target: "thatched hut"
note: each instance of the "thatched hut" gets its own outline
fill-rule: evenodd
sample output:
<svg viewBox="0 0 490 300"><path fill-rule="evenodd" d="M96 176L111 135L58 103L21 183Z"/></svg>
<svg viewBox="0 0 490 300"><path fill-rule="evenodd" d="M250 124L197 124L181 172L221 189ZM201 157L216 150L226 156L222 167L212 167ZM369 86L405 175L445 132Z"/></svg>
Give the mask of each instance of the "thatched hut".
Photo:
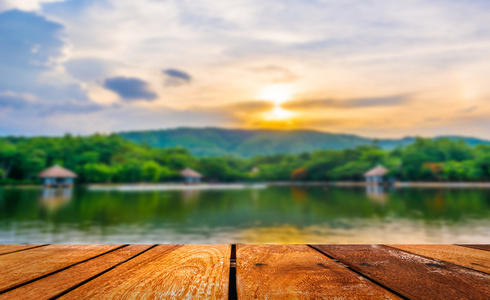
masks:
<svg viewBox="0 0 490 300"><path fill-rule="evenodd" d="M79 177L75 173L67 169L61 167L56 165L43 171L39 173L38 177L42 178L44 182L44 186L49 187L69 187L73 186L74 178Z"/></svg>
<svg viewBox="0 0 490 300"><path fill-rule="evenodd" d="M364 174L365 180L366 178L366 183L371 184L382 184L385 180L384 176L388 173L388 170L379 164L378 166L368 171Z"/></svg>
<svg viewBox="0 0 490 300"><path fill-rule="evenodd" d="M196 171L189 168L186 168L180 172L181 176L184 178L184 182L187 183L198 183L201 181L202 175Z"/></svg>

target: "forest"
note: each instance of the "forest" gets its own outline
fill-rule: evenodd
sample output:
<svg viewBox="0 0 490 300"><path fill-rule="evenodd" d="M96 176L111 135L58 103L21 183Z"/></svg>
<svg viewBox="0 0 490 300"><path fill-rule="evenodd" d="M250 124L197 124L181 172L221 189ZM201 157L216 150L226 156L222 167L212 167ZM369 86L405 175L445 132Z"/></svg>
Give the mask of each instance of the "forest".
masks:
<svg viewBox="0 0 490 300"><path fill-rule="evenodd" d="M281 154L257 156L246 158L230 155L215 157L197 157L182 147L162 148L155 148L146 143L138 144L115 134L108 135L74 136L68 134L62 137L0 137L0 184L16 184L41 183L37 178L38 173L48 167L57 164L74 171L78 174L77 183L180 182L179 171L187 167L202 173L206 182L271 181L356 181L363 180L363 173L379 164L390 170L388 178L405 181L490 181L490 145L480 145L472 146L461 140L416 138L413 143L390 150L385 150L375 143L342 150L320 150L298 154Z"/></svg>

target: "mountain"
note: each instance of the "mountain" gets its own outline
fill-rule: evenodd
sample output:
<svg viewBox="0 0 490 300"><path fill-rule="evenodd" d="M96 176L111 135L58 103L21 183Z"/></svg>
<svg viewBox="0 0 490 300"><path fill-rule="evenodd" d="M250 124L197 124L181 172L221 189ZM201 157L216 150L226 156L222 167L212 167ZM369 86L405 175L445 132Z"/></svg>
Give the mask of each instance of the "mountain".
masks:
<svg viewBox="0 0 490 300"><path fill-rule="evenodd" d="M283 153L301 153L324 149L333 149L337 150L360 146L377 144L384 149L389 149L410 144L414 141L416 137L408 137L397 139L375 139L346 134L338 134L309 130L256 130L209 128L178 128L173 129L121 132L117 134L136 143L145 143L151 146L161 148L180 146L187 149L196 156L212 156L233 155L245 157ZM481 140L476 138L453 136L447 136L447 138L465 141L472 145L483 144L490 144L490 141Z"/></svg>

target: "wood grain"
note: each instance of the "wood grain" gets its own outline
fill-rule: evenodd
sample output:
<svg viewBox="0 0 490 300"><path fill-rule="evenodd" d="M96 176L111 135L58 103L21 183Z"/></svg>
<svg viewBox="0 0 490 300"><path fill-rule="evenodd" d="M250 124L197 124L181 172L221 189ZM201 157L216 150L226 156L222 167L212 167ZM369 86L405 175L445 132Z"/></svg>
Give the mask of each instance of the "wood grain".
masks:
<svg viewBox="0 0 490 300"><path fill-rule="evenodd" d="M383 289L332 260L315 250L305 245L238 245L237 250L237 285L238 299L399 299L398 297Z"/></svg>
<svg viewBox="0 0 490 300"><path fill-rule="evenodd" d="M335 258L355 270L410 299L490 299L490 275L460 267L455 265L409 253L388 247L375 245L315 245L314 247L330 256Z"/></svg>
<svg viewBox="0 0 490 300"><path fill-rule="evenodd" d="M457 246L460 246L467 247L481 250L490 251L490 245L486 244L462 244Z"/></svg>
<svg viewBox="0 0 490 300"><path fill-rule="evenodd" d="M65 270L43 278L0 295L0 299L35 299L39 300L46 299L50 299L64 292L120 263L135 256L145 250L151 247L151 245L131 245L95 258L83 263L74 266Z"/></svg>
<svg viewBox="0 0 490 300"><path fill-rule="evenodd" d="M481 250L457 246L455 245L388 245L391 247L417 254L447 262L488 273L490 273L490 252Z"/></svg>
<svg viewBox="0 0 490 300"><path fill-rule="evenodd" d="M27 282L56 271L117 248L122 245L52 245L8 254L0 256L0 268L2 277L0 281L0 292Z"/></svg>
<svg viewBox="0 0 490 300"><path fill-rule="evenodd" d="M21 251L29 249L39 247L44 245L19 245L21 244L9 245L3 244L1 245L0 246L0 255Z"/></svg>
<svg viewBox="0 0 490 300"><path fill-rule="evenodd" d="M231 249L229 245L186 245L182 246L170 245L159 245L87 283L63 296L59 299L228 299L229 266Z"/></svg>

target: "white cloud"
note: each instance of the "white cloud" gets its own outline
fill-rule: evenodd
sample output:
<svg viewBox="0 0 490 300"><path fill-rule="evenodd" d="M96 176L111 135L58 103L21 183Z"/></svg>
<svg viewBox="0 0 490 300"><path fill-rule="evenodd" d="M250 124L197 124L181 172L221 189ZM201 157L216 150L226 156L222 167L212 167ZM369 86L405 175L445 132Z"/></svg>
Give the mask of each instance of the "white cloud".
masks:
<svg viewBox="0 0 490 300"><path fill-rule="evenodd" d="M5 10L14 9L15 9L30 11L40 10L42 4L48 3L61 2L66 1L64 0L0 0L0 12Z"/></svg>

